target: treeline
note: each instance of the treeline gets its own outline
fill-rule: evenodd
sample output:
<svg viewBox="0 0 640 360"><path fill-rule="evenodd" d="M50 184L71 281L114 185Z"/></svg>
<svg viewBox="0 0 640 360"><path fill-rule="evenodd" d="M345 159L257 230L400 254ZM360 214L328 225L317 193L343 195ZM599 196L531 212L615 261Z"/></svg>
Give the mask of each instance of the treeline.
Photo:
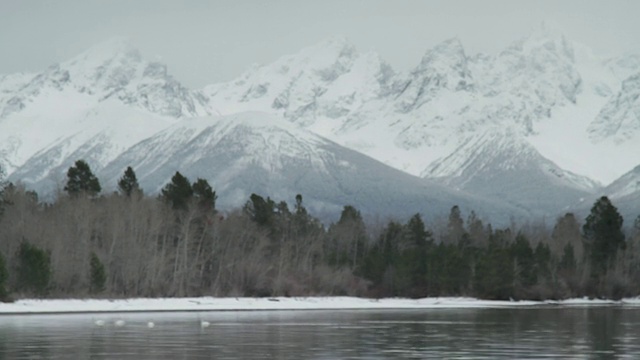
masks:
<svg viewBox="0 0 640 360"><path fill-rule="evenodd" d="M359 211L352 206L345 206L338 221L327 227L307 212L300 194L292 205L253 194L242 208L223 215L216 210L217 194L205 179L197 179L193 182L177 172L156 197L147 195L140 189L133 169L127 168L118 183L118 192L101 195L101 185L85 161L80 160L69 169L63 193L51 204L40 204L37 194L20 185L5 184L0 194L0 299L31 297L124 297L349 295L379 297L471 296L490 299L554 299L581 296L616 298L640 294L640 215L625 235L622 217L606 196L597 200L583 224L571 213L558 218L552 230L543 226L511 226L499 229L483 223L472 211L465 222L458 206L454 206L445 222L428 227L418 213L405 222L365 223Z"/></svg>

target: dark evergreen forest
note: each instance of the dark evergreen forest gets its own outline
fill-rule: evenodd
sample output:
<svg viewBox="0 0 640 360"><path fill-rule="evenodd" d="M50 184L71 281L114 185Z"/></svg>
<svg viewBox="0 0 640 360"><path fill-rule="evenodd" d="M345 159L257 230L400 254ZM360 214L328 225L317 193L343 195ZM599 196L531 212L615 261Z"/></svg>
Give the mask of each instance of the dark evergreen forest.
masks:
<svg viewBox="0 0 640 360"><path fill-rule="evenodd" d="M118 192L103 194L100 183L86 162L79 160L68 170L66 185L54 203L40 203L36 193L27 190L20 184L2 184L0 195L0 300L30 297L94 297L98 298L210 296L305 296L346 295L372 297L470 296L487 299L558 299L581 296L615 298L640 295L640 216L623 228L623 218L607 197L598 198L585 220L570 213L560 216L553 225L512 224L508 227L495 229L472 212L466 218L454 204L445 220L423 219L418 213L406 221L365 221L356 207L345 205L338 221L326 226L306 210L302 194L288 200L292 205L253 193L242 208L224 214L216 210L217 193L205 179L192 181L177 172L157 196L146 195L139 187L134 169L127 168L118 184Z"/></svg>

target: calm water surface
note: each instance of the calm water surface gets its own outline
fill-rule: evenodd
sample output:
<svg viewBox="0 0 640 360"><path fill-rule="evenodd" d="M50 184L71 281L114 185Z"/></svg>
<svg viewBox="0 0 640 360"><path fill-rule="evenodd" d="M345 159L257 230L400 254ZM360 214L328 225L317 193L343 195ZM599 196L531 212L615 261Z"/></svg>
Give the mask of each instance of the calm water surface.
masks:
<svg viewBox="0 0 640 360"><path fill-rule="evenodd" d="M561 307L502 309L458 309L362 311L304 311L167 313L0 316L0 359L432 359L520 359L537 358L614 359L619 358L640 359L640 308L602 307ZM202 327L202 321L210 323L208 327ZM155 327L149 328L148 322L153 322Z"/></svg>

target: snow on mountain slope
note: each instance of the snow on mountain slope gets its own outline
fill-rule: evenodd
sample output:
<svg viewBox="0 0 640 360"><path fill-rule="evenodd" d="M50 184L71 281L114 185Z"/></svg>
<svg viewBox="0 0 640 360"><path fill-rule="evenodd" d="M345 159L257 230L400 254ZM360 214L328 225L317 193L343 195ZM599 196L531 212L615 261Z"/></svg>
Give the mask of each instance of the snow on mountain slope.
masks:
<svg viewBox="0 0 640 360"><path fill-rule="evenodd" d="M632 54L604 60L593 54L589 49L543 28L494 55L467 54L459 40L451 38L428 50L412 71L397 73L374 52L360 53L344 38L336 37L264 66L255 66L231 82L210 85L201 91L189 91L169 75L162 64L146 61L124 40L112 40L38 74L0 76L0 163L14 179L24 179L50 190L76 158L88 158L95 169L111 168L114 158L120 166L128 159L140 166L155 191L172 175L171 166L197 172L205 167L197 158L209 158L220 167L229 165L239 173L224 169L226 176L209 173L223 187L235 177L238 189L261 188L268 194L289 196L298 183L290 177L312 175L333 185L316 184L313 189L303 188L321 201L321 194L344 192L344 187L324 171L344 173L313 147L288 146L295 141L282 142L283 137L263 138L256 128L272 126L303 136L304 144L317 142L297 131L299 126L352 150L358 151L397 169L434 180L424 182L435 187L434 182L505 200L521 209L552 211L587 195L600 193L600 184L609 184L638 164L633 154L640 154L640 134L638 116L640 57ZM226 115L223 119L192 120L206 114ZM223 140L225 147L212 142L196 145L205 138ZM316 171L304 166L302 159L311 159ZM250 116L229 116L246 111L262 113ZM257 178L255 183L237 179L240 175ZM190 161L183 162L166 154L179 154ZM236 200L247 195L245 190L238 190ZM232 126L231 119L247 126ZM328 201L337 205L345 197ZM141 144L157 149L158 155ZM314 154L300 158L297 153ZM273 141L279 148L266 146ZM354 187L349 194L360 193Z"/></svg>
<svg viewBox="0 0 640 360"><path fill-rule="evenodd" d="M605 188L603 192L609 196L612 200L616 200L635 193L640 194L640 164L633 169L621 177Z"/></svg>
<svg viewBox="0 0 640 360"><path fill-rule="evenodd" d="M38 101L38 98L48 97L55 92L73 93L79 96L86 95L98 102L107 99L114 98L125 104L132 105L160 115L176 117L207 115L207 99L201 93L188 90L167 74L166 68L163 64L143 60L138 52L126 40L117 38L95 46L70 60L50 67L36 76L25 85L17 88L9 99L0 105L1 119L26 108ZM66 101L64 105L74 105L75 101Z"/></svg>
<svg viewBox="0 0 640 360"><path fill-rule="evenodd" d="M416 109L435 98L441 90L460 91L473 89L473 77L469 70L467 57L459 40L454 38L443 42L427 52L418 65L410 74L401 86L395 100L396 109L401 113L406 113Z"/></svg>
<svg viewBox="0 0 640 360"><path fill-rule="evenodd" d="M13 97L15 92L23 87L28 84L35 75L36 74L19 73L14 74L0 75L0 104L5 104ZM9 103L7 109L0 113L0 117L2 117L4 111L10 112L18 110L12 108L15 106L20 107L19 102L14 100L12 103Z"/></svg>
<svg viewBox="0 0 640 360"><path fill-rule="evenodd" d="M623 217L625 227L632 227L635 219L640 216L640 165L637 166L604 188L572 206L572 211L580 217L586 217L589 213L591 208L600 196L607 196Z"/></svg>
<svg viewBox="0 0 640 360"><path fill-rule="evenodd" d="M256 110L277 114L293 122L308 126L314 124L319 113L331 119L344 116L357 109L365 102L388 92L389 80L393 74L389 66L373 53L361 55L355 52L354 46L341 37L334 37L317 45L304 49L295 55L286 56L267 66L256 66L243 74L236 80L228 83L206 86L203 92L210 98L213 111L220 114L228 114L241 111Z"/></svg>
<svg viewBox="0 0 640 360"><path fill-rule="evenodd" d="M619 92L613 96L602 109L597 116L589 126L588 130L590 134L592 141L597 142L609 139L617 143L623 143L627 141L640 141L640 72L623 81Z"/></svg>
<svg viewBox="0 0 640 360"><path fill-rule="evenodd" d="M447 185L490 198L498 198L515 205L546 212L550 215L557 214L567 205L578 201L598 188L598 184L585 178L562 169L550 161L544 158L527 142L511 133L491 131L476 135L461 141L460 147L449 156L433 163L426 171L429 178L434 178Z"/></svg>
<svg viewBox="0 0 640 360"><path fill-rule="evenodd" d="M480 134L504 133L536 154L533 158L525 156L528 152L512 152L510 161L528 163L537 162L537 168L554 168L539 178L555 186L556 174L562 174L562 186L567 186L577 193L595 191L598 181L610 181L629 169L623 165L597 156L589 160L597 166L585 165L579 154L564 160L565 147L554 139L578 134L584 148L599 149L586 137L586 127L606 101L606 87L615 83L605 65L583 54L585 48L571 43L563 36L541 29L494 56L478 55L469 57L457 39L447 40L428 51L416 67L408 73L395 73L375 56L369 54L361 55L344 40L326 42L281 59L270 65L255 68L235 81L208 87L204 90L221 113L245 110L266 111L303 126L323 136L411 174L435 178L439 181L456 176L464 169L456 166L475 161L474 153L482 149L464 146L464 142ZM558 135L553 128L566 128L580 121L580 131ZM527 177L515 173L511 181L527 189ZM490 157L504 153L499 149L482 153ZM486 159L488 163L499 166L499 157ZM485 147L498 146L501 141L483 143ZM588 66L602 70L593 77ZM367 63L366 72L355 65L359 63ZM598 165L609 165L609 169L598 172ZM476 173L476 177L489 176L488 171ZM584 100L594 98L598 100L585 106ZM312 54L322 54L318 61L313 61ZM544 193L543 182L536 190ZM366 82L367 87L355 86ZM594 181L582 175L587 173ZM536 197L531 191L527 196Z"/></svg>
<svg viewBox="0 0 640 360"><path fill-rule="evenodd" d="M638 106L638 78L630 77L617 87L623 87L616 91L614 76L611 72L600 71L586 84L585 90L578 95L576 103L554 110L551 117L538 124L536 135L529 137L530 141L542 155L552 160L564 169L583 174L603 184L609 184L637 164L638 159L630 155L640 153L640 113Z"/></svg>
<svg viewBox="0 0 640 360"><path fill-rule="evenodd" d="M37 153L39 158L31 160L40 164L49 163L54 167L60 165L59 160L83 146L89 146L83 142L101 133L102 142L103 154L97 157L102 165L129 146L152 134L179 118L208 114L207 99L201 93L188 90L168 75L164 65L143 60L138 52L123 39L113 39L92 48L68 61L50 67L43 72L35 75L20 75L0 78L0 163L10 174ZM34 181L48 172L40 168L33 170ZM48 152L47 161L42 160L43 152ZM57 160L52 160L57 151Z"/></svg>
<svg viewBox="0 0 640 360"><path fill-rule="evenodd" d="M624 218L626 226L632 226L634 220L640 216L640 210L639 206L640 202L640 164L633 169L608 186L604 190L604 194L607 194L615 206L617 207Z"/></svg>
<svg viewBox="0 0 640 360"><path fill-rule="evenodd" d="M267 114L251 112L221 117L197 118L175 124L129 149L98 173L107 186L114 186L126 167L133 167L142 186L149 191L157 192L168 182L175 171L179 171L194 181L199 177L208 179L219 195L219 203L222 208L237 207L247 201L252 192L280 200L292 201L298 193L302 194L308 207L316 213L337 215L344 204L352 204L368 214L404 216L420 211L430 215L446 213L455 203L466 209L473 209L498 221L507 221L508 215L523 216L524 211L446 188L396 170L376 161Z"/></svg>
<svg viewBox="0 0 640 360"><path fill-rule="evenodd" d="M43 124L39 117L32 118L17 116L12 119L16 122L16 129L12 129L16 140L21 142L17 148L24 153L34 153L10 174L8 181L20 181L33 186L45 194L63 187L66 171L76 160L81 159L88 161L94 170L99 170L131 146L176 122L176 119L161 116L127 106L115 100L111 99L93 105L81 113L68 114L69 116L52 116L47 124ZM0 123L0 134L2 130L4 123ZM38 144L47 144L39 149Z"/></svg>

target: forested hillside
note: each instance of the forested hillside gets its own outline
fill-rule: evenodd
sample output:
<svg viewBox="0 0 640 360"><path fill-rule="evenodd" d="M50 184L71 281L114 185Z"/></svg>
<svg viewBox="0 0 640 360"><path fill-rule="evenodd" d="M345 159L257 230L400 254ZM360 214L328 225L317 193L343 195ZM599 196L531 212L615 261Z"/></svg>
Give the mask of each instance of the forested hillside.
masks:
<svg viewBox="0 0 640 360"><path fill-rule="evenodd" d="M471 210L467 216L453 203L447 220L423 219L419 213L408 219L365 222L357 208L345 204L339 221L324 225L305 209L303 194L292 199L274 200L263 194L252 194L242 208L226 213L216 211L217 194L205 179L188 179L177 171L158 196L146 195L139 187L134 169L128 167L119 180L117 193L102 193L102 186L86 162L79 160L68 171L64 190L53 203L39 203L38 195L19 184L2 183L0 201L0 298L7 300L26 297L100 297L267 296L350 295L377 297L398 296L415 297L464 295L490 299L545 299L584 296L616 298L640 294L640 216L623 226L623 218L607 197L598 198L586 219L578 219L571 212L559 217L554 224L513 224L506 228L494 228Z"/></svg>

